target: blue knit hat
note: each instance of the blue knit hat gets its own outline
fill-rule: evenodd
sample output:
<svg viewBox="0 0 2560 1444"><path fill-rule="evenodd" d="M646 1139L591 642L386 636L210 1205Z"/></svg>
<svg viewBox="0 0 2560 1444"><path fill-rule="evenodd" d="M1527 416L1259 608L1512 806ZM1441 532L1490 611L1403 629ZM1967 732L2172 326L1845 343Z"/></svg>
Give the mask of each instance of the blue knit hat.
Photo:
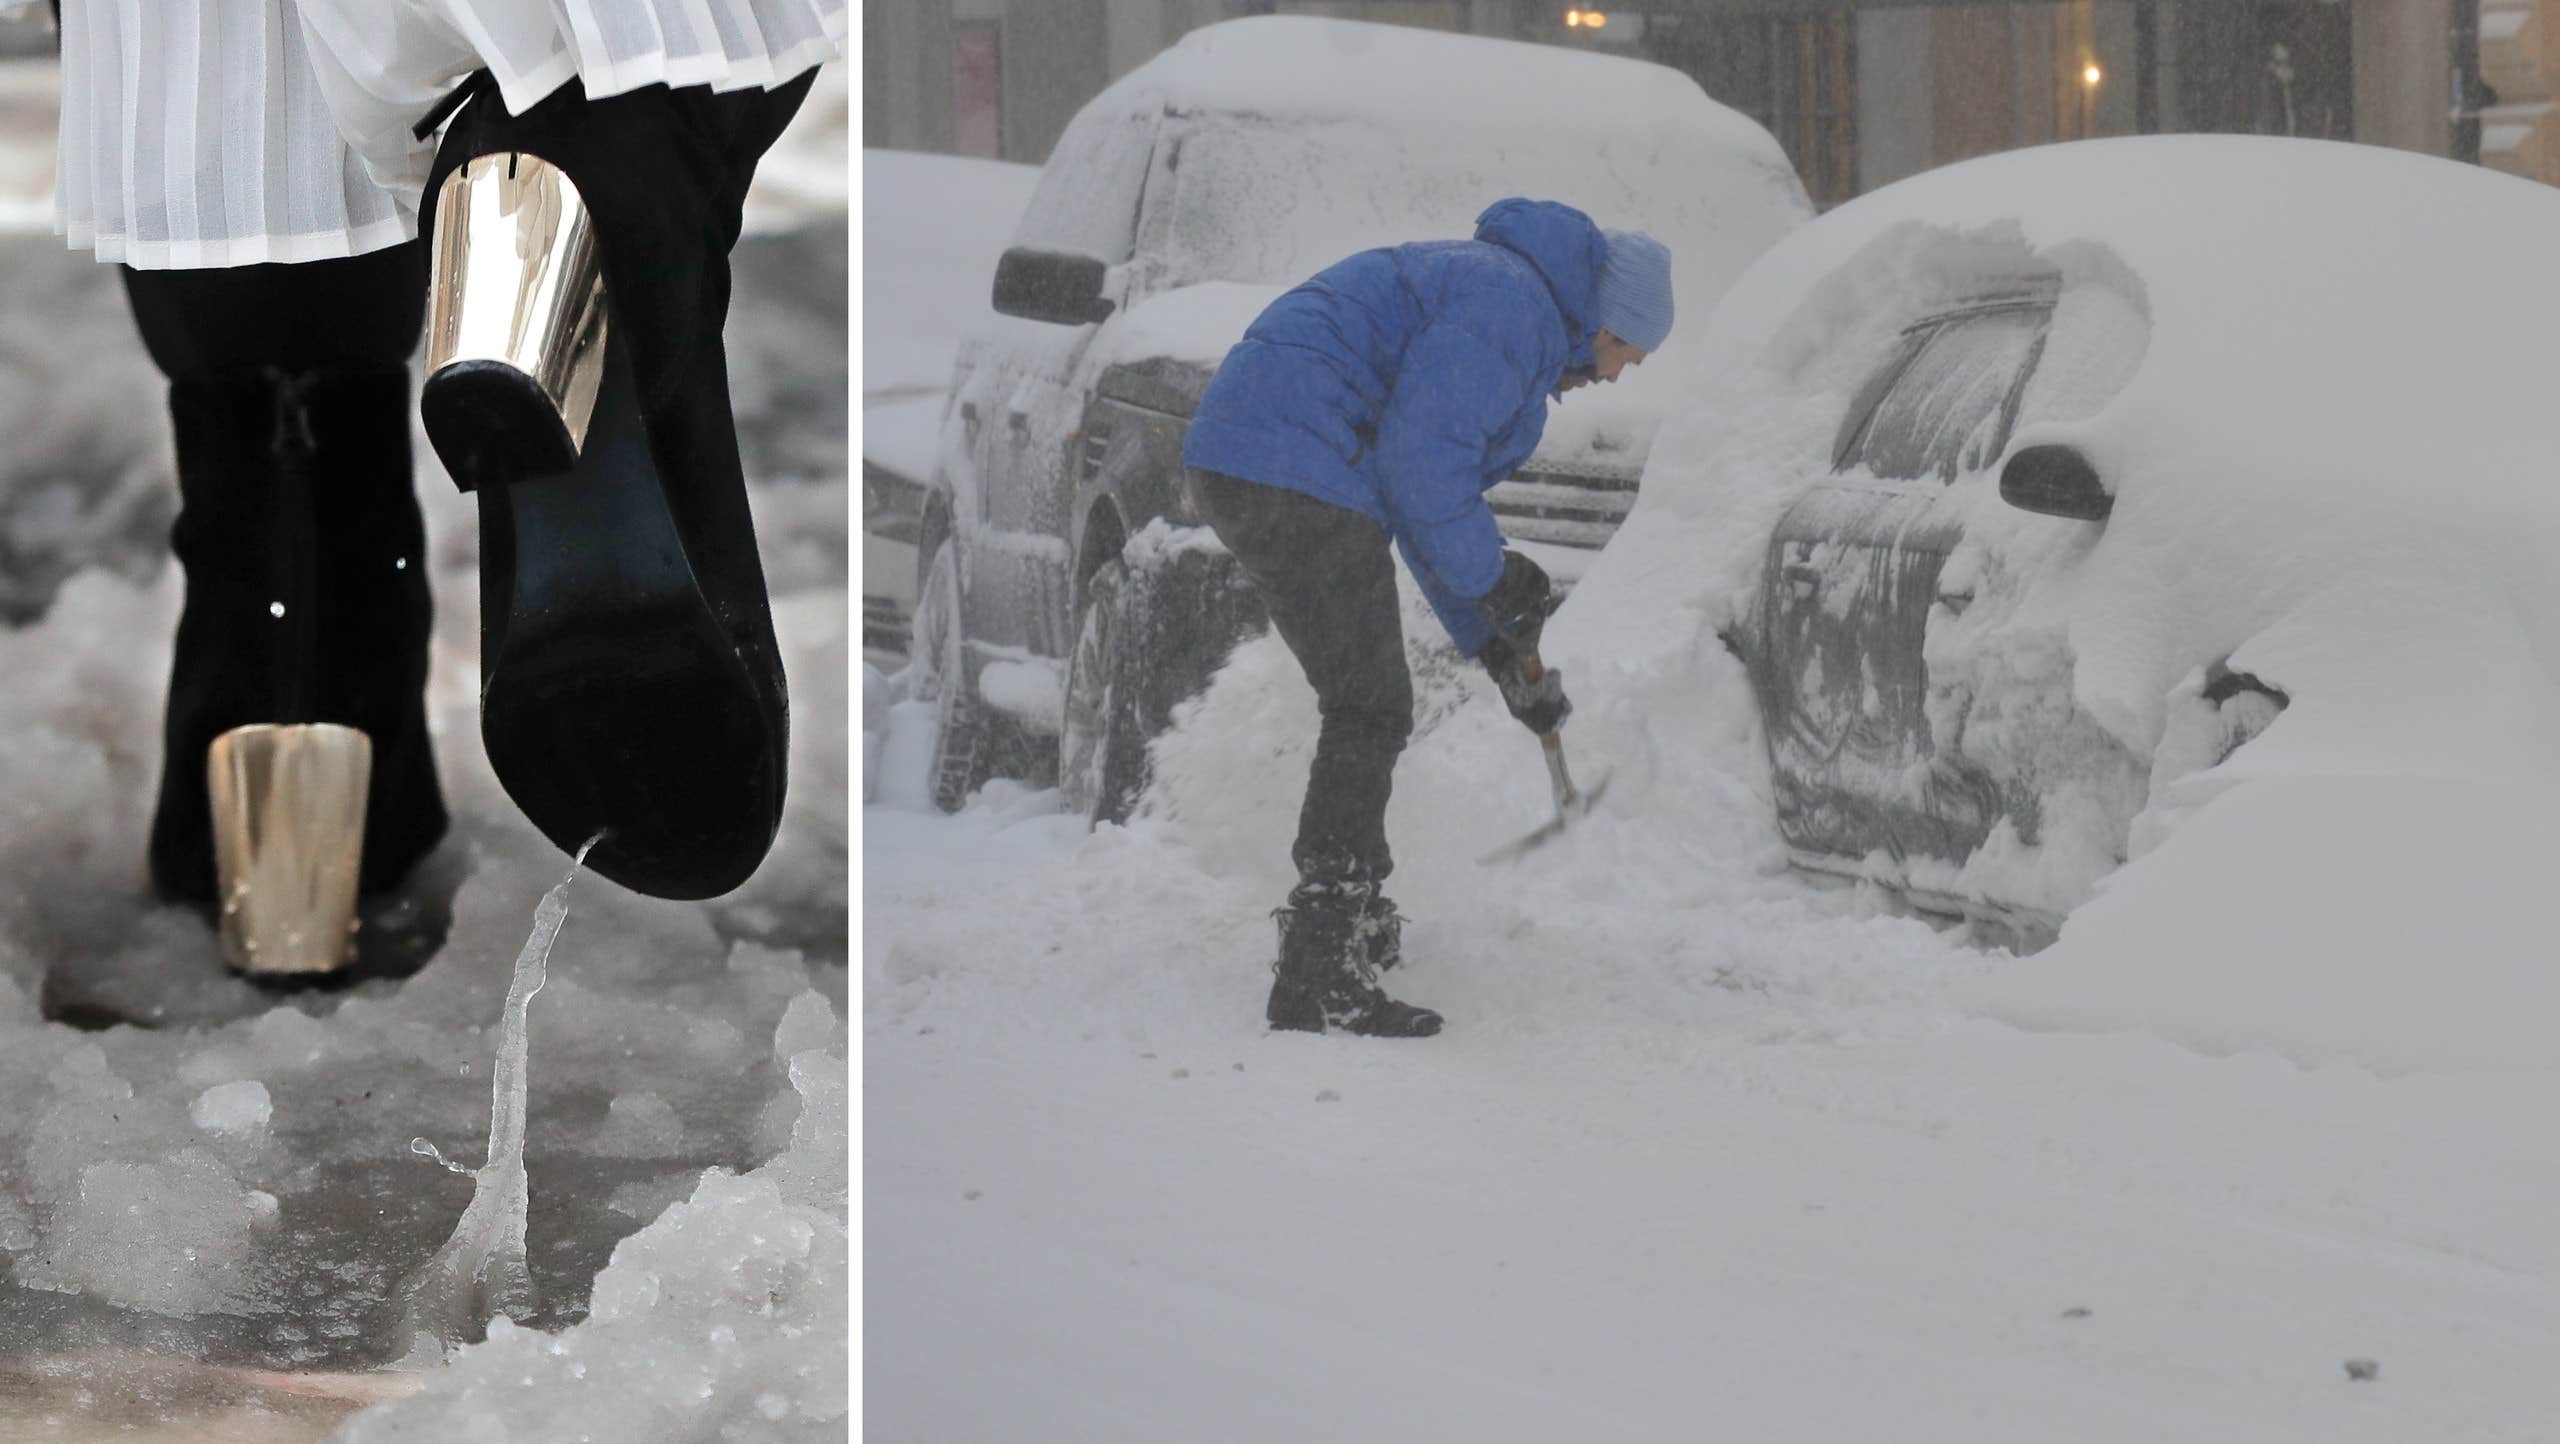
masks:
<svg viewBox="0 0 2560 1444"><path fill-rule="evenodd" d="M1674 313L1669 251L1663 244L1642 232L1604 229L1605 261L1598 278L1594 325L1649 353L1658 350L1672 328Z"/></svg>

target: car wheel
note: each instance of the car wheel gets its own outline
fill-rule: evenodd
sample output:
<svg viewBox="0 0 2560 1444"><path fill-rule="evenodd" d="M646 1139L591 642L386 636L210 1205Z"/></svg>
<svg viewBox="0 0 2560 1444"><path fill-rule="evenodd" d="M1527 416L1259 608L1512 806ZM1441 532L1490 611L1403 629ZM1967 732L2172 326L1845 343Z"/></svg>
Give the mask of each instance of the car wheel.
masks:
<svg viewBox="0 0 2560 1444"><path fill-rule="evenodd" d="M934 806L945 812L955 812L988 777L989 728L982 705L972 692L966 672L957 545L947 537L938 540L924 567L912 626L908 697L933 705L933 738L927 777Z"/></svg>
<svg viewBox="0 0 2560 1444"><path fill-rule="evenodd" d="M2214 765L2219 765L2271 725L2289 705L2289 694L2251 674L2232 670L2219 662L2209 669L2201 699L2214 708L2218 732L2214 745Z"/></svg>
<svg viewBox="0 0 2560 1444"><path fill-rule="evenodd" d="M1059 748L1059 785L1070 808L1097 824L1124 821L1134 808L1145 779L1147 737L1139 713L1143 680L1137 673L1140 649L1135 635L1136 605L1130 574L1122 561L1115 559L1103 565L1084 585L1068 667Z"/></svg>

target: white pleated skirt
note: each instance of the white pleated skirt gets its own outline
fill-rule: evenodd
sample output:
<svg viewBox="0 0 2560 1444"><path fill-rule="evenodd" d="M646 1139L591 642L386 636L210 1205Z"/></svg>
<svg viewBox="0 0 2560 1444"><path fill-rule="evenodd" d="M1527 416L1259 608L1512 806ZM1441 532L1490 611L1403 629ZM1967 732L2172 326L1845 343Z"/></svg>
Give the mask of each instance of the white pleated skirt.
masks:
<svg viewBox="0 0 2560 1444"><path fill-rule="evenodd" d="M598 98L656 83L730 90L776 86L842 53L848 24L845 0L65 0L62 16L62 86L56 196L56 226L70 245L144 270L296 262L363 254L415 236L418 199L434 149L411 133L420 118L475 69L488 68L509 111L519 113L573 78Z"/></svg>

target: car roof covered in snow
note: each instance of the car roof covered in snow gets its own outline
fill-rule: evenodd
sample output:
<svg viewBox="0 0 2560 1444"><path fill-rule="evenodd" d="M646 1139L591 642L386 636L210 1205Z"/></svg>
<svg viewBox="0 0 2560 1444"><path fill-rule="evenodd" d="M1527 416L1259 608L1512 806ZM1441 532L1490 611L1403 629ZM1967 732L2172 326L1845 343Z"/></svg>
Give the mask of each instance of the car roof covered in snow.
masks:
<svg viewBox="0 0 2560 1444"><path fill-rule="evenodd" d="M1391 25L1303 16L1260 16L1198 28L1115 83L1105 96L1161 99L1169 109L1250 113L1274 118L1376 119L1408 132L1619 134L1674 128L1719 133L1737 148L1757 151L1770 145L1766 131L1742 115L1706 99L1696 82L1675 69L1650 62L1552 45Z"/></svg>
<svg viewBox="0 0 2560 1444"><path fill-rule="evenodd" d="M2166 443L2164 421L2187 439L2291 461L2279 471L2333 459L2355 474L2439 460L2449 442L2547 457L2560 435L2541 338L2560 333L2560 191L2460 163L2365 145L2245 136L2159 136L2079 142L2004 153L1921 174L1842 205L1772 250L1730 292L1712 326L1725 363L1742 363L1782 336L1806 343L1824 331L1823 316L1851 303L1923 312L2006 282L2013 268L2046 270L2067 284L2107 277L2140 314L2142 356L2120 392L2066 436L2022 431L2016 441L2075 440L2116 477Z"/></svg>

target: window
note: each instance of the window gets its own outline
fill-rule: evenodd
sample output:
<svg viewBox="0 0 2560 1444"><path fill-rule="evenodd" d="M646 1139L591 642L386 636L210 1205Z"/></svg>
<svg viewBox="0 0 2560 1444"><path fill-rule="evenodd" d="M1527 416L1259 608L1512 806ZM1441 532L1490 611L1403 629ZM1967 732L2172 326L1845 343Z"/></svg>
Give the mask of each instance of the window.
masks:
<svg viewBox="0 0 2560 1444"><path fill-rule="evenodd" d="M2050 301L1980 308L1925 322L1904 333L1902 342L1873 375L1850 410L1834 455L1836 471L1865 467L1881 478L1912 479L1933 475L1947 481L1990 465L2005 449L2025 384L2039 358L2052 310Z"/></svg>
<svg viewBox="0 0 2560 1444"><path fill-rule="evenodd" d="M2180 96L2185 130L2353 139L2353 76L2350 7L2327 0L2254 0L2250 3L2180 5L2174 9L2180 73Z"/></svg>
<svg viewBox="0 0 2560 1444"><path fill-rule="evenodd" d="M1001 75L999 26L992 22L954 22L952 29L953 153L992 159L1000 158L1001 114Z"/></svg>

